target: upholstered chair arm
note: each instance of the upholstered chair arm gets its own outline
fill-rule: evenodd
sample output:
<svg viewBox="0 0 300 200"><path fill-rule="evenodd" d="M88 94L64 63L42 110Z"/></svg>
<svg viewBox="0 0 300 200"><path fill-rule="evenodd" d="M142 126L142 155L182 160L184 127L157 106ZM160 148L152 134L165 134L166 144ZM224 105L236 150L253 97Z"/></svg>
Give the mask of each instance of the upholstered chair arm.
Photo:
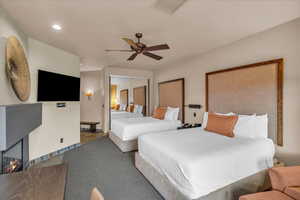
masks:
<svg viewBox="0 0 300 200"><path fill-rule="evenodd" d="M284 192L287 187L300 187L300 166L294 166L290 167L276 167L269 170L269 174L271 182L272 187L275 191L276 190Z"/></svg>

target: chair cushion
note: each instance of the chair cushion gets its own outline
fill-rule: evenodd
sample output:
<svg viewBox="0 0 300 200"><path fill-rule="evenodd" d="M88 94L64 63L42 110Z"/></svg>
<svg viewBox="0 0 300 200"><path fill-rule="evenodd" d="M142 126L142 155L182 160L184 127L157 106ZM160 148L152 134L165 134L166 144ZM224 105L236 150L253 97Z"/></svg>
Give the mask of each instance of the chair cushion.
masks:
<svg viewBox="0 0 300 200"><path fill-rule="evenodd" d="M272 186L273 189L275 190L284 191L286 187L300 187L300 166L293 166L291 167L276 167L269 170L269 174Z"/></svg>
<svg viewBox="0 0 300 200"><path fill-rule="evenodd" d="M293 200L292 198L288 196L283 193L276 191L271 191L267 192L264 192L247 195L244 195L239 198L239 200Z"/></svg>
<svg viewBox="0 0 300 200"><path fill-rule="evenodd" d="M300 200L300 187L287 187L284 192L291 197L297 200Z"/></svg>

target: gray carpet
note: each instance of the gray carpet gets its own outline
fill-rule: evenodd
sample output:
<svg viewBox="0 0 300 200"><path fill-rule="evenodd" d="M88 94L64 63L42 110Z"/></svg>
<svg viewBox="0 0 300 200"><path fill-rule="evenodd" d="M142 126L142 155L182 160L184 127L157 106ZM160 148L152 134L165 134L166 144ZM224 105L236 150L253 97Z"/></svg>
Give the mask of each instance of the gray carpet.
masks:
<svg viewBox="0 0 300 200"><path fill-rule="evenodd" d="M103 194L106 200L161 200L163 199L157 191L153 187L134 166L134 153L123 153L106 137L94 141L83 145L79 148L75 149L64 154L64 159L68 164L68 173L65 200L88 200L91 191L93 187L98 187Z"/></svg>

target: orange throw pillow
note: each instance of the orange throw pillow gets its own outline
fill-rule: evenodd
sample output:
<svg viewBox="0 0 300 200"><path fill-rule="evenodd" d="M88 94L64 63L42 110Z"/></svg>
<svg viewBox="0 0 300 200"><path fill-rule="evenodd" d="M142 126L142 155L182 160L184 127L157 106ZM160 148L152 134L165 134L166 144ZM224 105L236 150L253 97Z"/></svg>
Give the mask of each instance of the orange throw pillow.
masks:
<svg viewBox="0 0 300 200"><path fill-rule="evenodd" d="M133 112L134 108L134 105L129 105L127 108L127 112Z"/></svg>
<svg viewBox="0 0 300 200"><path fill-rule="evenodd" d="M126 109L127 112L130 112L130 106L132 105L128 105Z"/></svg>
<svg viewBox="0 0 300 200"><path fill-rule="evenodd" d="M156 108L152 116L154 118L162 120L164 119L165 114L167 110L166 108L159 107L157 108Z"/></svg>
<svg viewBox="0 0 300 200"><path fill-rule="evenodd" d="M118 105L115 105L115 110L119 110L120 108L120 104L116 104Z"/></svg>
<svg viewBox="0 0 300 200"><path fill-rule="evenodd" d="M134 112L134 105L130 105L130 112Z"/></svg>
<svg viewBox="0 0 300 200"><path fill-rule="evenodd" d="M216 133L229 137L234 137L234 135L233 130L237 122L238 118L239 117L235 115L233 116L226 116L210 113L208 113L208 119L207 126L204 130Z"/></svg>

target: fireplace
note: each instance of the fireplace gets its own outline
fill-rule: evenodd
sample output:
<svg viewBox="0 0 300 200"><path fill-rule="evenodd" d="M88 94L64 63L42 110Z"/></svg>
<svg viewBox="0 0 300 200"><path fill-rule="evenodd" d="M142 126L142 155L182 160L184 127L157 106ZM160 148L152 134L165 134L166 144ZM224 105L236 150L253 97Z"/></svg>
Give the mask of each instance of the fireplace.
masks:
<svg viewBox="0 0 300 200"><path fill-rule="evenodd" d="M31 132L41 125L42 119L42 104L21 104L15 105L0 106L0 174L4 174L17 172L22 170L26 168L28 164L29 160L29 142L28 137Z"/></svg>
<svg viewBox="0 0 300 200"><path fill-rule="evenodd" d="M24 159L23 144L23 140L20 141L11 147L7 150L2 152L1 159L2 166L1 167L2 174L5 174L17 172L23 170L23 167L25 167Z"/></svg>

